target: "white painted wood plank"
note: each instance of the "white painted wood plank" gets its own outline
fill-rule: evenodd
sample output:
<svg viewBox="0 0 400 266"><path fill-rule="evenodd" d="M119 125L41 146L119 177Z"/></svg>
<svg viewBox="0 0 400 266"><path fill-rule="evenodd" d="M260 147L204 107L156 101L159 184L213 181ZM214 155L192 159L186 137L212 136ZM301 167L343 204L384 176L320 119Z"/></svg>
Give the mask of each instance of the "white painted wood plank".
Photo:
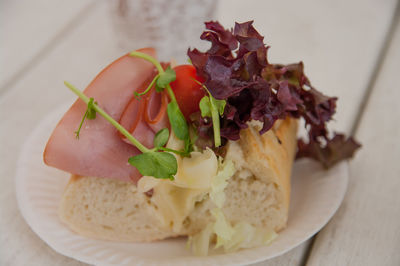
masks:
<svg viewBox="0 0 400 266"><path fill-rule="evenodd" d="M39 121L49 112L62 103L68 101L72 102L75 97L63 84L63 80L68 80L80 88L84 88L97 73L111 61L123 53L115 48L111 26L108 19L106 7L102 1L99 6L95 6L87 15L80 25L73 30L53 49L44 55L38 63L9 89L0 99L0 219L0 265L84 265L75 260L62 256L51 249L32 232L19 213L16 202L14 178L19 151L26 137Z"/></svg>
<svg viewBox="0 0 400 266"><path fill-rule="evenodd" d="M71 0L67 1L59 0L37 0L33 1L27 0L23 0L13 1L9 0L7 1L0 1L0 38L1 42L0 47L0 90L4 90L6 85L28 64L33 60L38 53L42 52L43 48L47 47L50 42L55 41L54 38L73 21L79 13L94 1L89 1Z"/></svg>
<svg viewBox="0 0 400 266"><path fill-rule="evenodd" d="M290 63L302 60L305 65L305 71L314 86L326 94L339 97L337 114L330 126L331 128L349 133L352 127L380 50L389 27L396 2L395 0L377 1L370 0L366 1L359 0L351 1L316 1L312 0L300 1L273 1L258 1L222 0L219 6L219 20L225 26L233 25L233 21L243 22L249 20L255 20L254 25L265 38L266 43L271 46L268 56L271 62L280 63ZM303 244L294 252L290 252L279 257L275 260L267 261L259 265L299 265L307 249L307 245Z"/></svg>
<svg viewBox="0 0 400 266"><path fill-rule="evenodd" d="M254 264L248 265L251 266L289 266L302 265L304 259L307 254L308 249L311 242L311 240L309 240L304 243L286 253L285 254L272 259Z"/></svg>
<svg viewBox="0 0 400 266"><path fill-rule="evenodd" d="M227 26L233 26L233 21L243 22L250 20L254 20L255 27L265 36L265 40L271 47L268 53L271 62L280 63L287 63L303 61L305 65L305 71L313 85L322 92L339 97L337 114L335 116L336 122L332 122L332 127L338 130L347 131L351 129L365 89L366 88L381 46L391 21L396 0L385 0L381 1L369 0L355 0L319 1L313 0L291 1L260 1L221 0L219 6L220 22Z"/></svg>
<svg viewBox="0 0 400 266"><path fill-rule="evenodd" d="M400 143L399 139L400 133L400 92L398 84L394 81L399 74L400 64L400 23L396 31L379 75L362 118L360 126L356 135L363 145L362 149L350 165L350 184L344 203L334 218L318 236L307 265L311 266L324 265L351 265L355 266L382 265L400 265L400 198L399 194L400 184Z"/></svg>

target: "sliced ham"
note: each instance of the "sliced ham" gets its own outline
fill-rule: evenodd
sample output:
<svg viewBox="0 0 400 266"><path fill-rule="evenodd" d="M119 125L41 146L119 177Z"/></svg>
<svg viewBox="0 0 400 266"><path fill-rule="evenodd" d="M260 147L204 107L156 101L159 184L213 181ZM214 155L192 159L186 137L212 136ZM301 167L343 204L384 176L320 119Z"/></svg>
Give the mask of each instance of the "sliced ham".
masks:
<svg viewBox="0 0 400 266"><path fill-rule="evenodd" d="M122 113L118 122L146 147L151 148L154 139L148 137L148 133L153 132L151 128L143 121L143 116L145 112L146 104L144 99L139 99L133 96ZM136 92L143 92L154 77L156 75L154 70L153 73L142 85ZM124 137L120 132L119 135L125 143L131 144L131 142Z"/></svg>
<svg viewBox="0 0 400 266"><path fill-rule="evenodd" d="M140 97L133 97L127 105L120 118L119 123L126 129L147 148L153 148L153 139L147 136L149 129L155 133L164 128L169 128L169 122L167 112L168 97L166 92L157 93L154 86L149 92L139 98ZM139 92L143 92L151 82L158 72L154 71L153 75L144 83L142 87L137 90ZM131 143L120 133L121 138L127 143Z"/></svg>
<svg viewBox="0 0 400 266"><path fill-rule="evenodd" d="M160 130L164 128L169 127L169 122L167 114L168 97L166 92L164 91L161 93L157 93L155 89L153 89L146 98L143 117L144 120L151 129L156 133Z"/></svg>
<svg viewBox="0 0 400 266"><path fill-rule="evenodd" d="M160 130L164 128L169 128L170 126L167 113L167 107L169 100L166 90L160 93L156 92L155 86L153 86L152 90L148 93L145 96L143 119L143 120L156 134ZM162 67L165 69L170 66L170 64L161 62Z"/></svg>
<svg viewBox="0 0 400 266"><path fill-rule="evenodd" d="M80 133L80 138L76 139L74 133L79 125L87 106L84 102L78 99L65 114L51 135L44 152L44 160L46 164L77 175L110 178L136 182L141 176L135 167L128 164L128 158L140 153L135 147L123 141L115 128L99 115L93 120L86 120ZM154 66L145 60L125 55L114 62L102 71L83 92L89 97L93 97L104 110L116 120L120 120L123 112L130 108L133 123L136 117L143 117L138 113L146 106L135 105L133 92L142 87L154 74ZM142 130L135 133L142 141L148 144L152 142L155 134L153 129L140 119L136 128ZM155 51L150 47L139 51L155 57ZM155 104L150 106L157 108Z"/></svg>

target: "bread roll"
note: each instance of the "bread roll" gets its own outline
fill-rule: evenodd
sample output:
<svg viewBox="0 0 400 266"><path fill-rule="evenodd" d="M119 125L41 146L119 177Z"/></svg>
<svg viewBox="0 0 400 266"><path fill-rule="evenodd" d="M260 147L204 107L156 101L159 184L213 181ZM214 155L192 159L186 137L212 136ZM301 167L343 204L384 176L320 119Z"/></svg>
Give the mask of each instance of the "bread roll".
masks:
<svg viewBox="0 0 400 266"><path fill-rule="evenodd" d="M154 199L158 190L154 190L154 194L139 192L136 185L112 179L89 177L72 176L64 192L59 209L59 215L62 221L74 231L82 235L93 238L118 241L129 241L140 242L153 241L183 235L192 235L200 231L209 223L214 220L209 210L216 207L205 192L198 191L193 206L185 216L181 225L177 227L172 224L165 224L160 220L161 206ZM252 122L247 130L242 130L240 140L235 142L228 141L226 159L232 160L237 171L233 177L229 179L229 183L225 190L226 199L222 210L226 217L233 225L242 221L247 222L254 226L281 231L287 224L290 195L290 176L295 153L296 145L297 119L287 118L282 121L278 121L271 130L261 136L259 134L260 124Z"/></svg>

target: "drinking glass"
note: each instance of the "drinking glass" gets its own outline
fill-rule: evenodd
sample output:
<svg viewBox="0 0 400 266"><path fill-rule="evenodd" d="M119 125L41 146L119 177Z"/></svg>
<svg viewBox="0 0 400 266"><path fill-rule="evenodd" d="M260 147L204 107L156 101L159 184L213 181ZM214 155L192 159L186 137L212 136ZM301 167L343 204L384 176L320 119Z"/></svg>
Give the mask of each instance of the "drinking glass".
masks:
<svg viewBox="0 0 400 266"><path fill-rule="evenodd" d="M185 63L188 58L186 54L189 47L195 47L199 49L206 49L209 45L206 41L201 41L199 38L204 29L204 22L213 20L216 12L217 1L213 0L116 0L114 1L109 1L112 23L116 34L116 40L119 47L125 50L129 51L144 47L153 47L157 49L158 59L164 61L169 61L172 59L179 63Z"/></svg>

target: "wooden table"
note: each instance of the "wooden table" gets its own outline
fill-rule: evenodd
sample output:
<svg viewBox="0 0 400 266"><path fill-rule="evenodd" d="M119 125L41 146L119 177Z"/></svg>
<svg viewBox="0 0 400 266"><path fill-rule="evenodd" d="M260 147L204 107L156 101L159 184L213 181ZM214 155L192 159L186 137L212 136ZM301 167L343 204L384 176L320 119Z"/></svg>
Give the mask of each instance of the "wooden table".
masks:
<svg viewBox="0 0 400 266"><path fill-rule="evenodd" d="M400 72L400 46L399 3L394 0L376 1L372 0L330 1L305 0L281 3L277 1L238 1L220 0L217 18L226 26L232 25L234 21L245 21L254 18L256 28L266 36L265 41L273 47L268 51L271 62L289 63L303 60L308 75L315 87L327 94L339 96L337 118L330 127L355 135L364 147L350 163L350 183L344 202L332 220L311 240L281 256L256 265L400 265L400 140L400 88L398 80ZM20 0L16 1L0 1L1 33L0 120L0 265L85 265L56 253L33 233L22 218L16 204L14 179L20 148L26 137L42 117L62 103L73 100L75 96L63 87L63 80L67 79L81 88L85 87L93 76L112 60L123 53L113 42L114 38L108 15L108 5L103 1Z"/></svg>

